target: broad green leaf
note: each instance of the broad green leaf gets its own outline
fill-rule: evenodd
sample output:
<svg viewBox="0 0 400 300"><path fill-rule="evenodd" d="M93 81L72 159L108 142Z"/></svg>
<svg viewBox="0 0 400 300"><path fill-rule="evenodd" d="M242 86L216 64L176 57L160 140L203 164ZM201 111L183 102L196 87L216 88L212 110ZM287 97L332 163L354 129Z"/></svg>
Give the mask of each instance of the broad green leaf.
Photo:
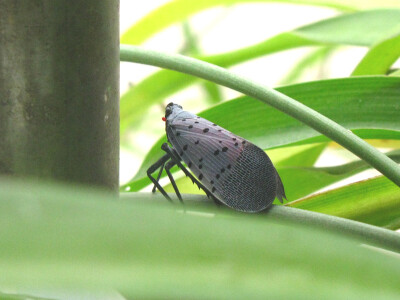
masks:
<svg viewBox="0 0 400 300"><path fill-rule="evenodd" d="M398 34L400 29L399 27L400 23L399 19L400 13L400 9L377 9L375 10L364 11L348 14L344 14L337 17L330 18L319 22L296 29L294 32L308 39L316 41L320 43L353 45L364 46L370 46L389 36Z"/></svg>
<svg viewBox="0 0 400 300"><path fill-rule="evenodd" d="M295 166L312 167L328 144L326 143L319 143L321 144L316 144L297 146L274 149L269 150L267 153L273 162L276 167Z"/></svg>
<svg viewBox="0 0 400 300"><path fill-rule="evenodd" d="M286 204L288 206L314 211L367 223L379 226L386 226L395 229L400 228L400 191L399 187L386 178L382 176L351 184L343 187L305 198Z"/></svg>
<svg viewBox="0 0 400 300"><path fill-rule="evenodd" d="M299 84L283 87L277 90L303 103L351 130L358 135L365 138L400 139L400 128L398 102L400 95L400 77L353 77L349 78L318 81ZM296 120L260 102L247 97L242 97L237 99L223 103L205 111L199 115L251 141L264 149L280 147L295 144L306 144L329 140L317 132ZM123 186L123 190L129 186L132 191L139 190L150 182L146 178L146 169L163 155L160 145L167 140L164 136L152 148L146 157L139 171L129 184Z"/></svg>
<svg viewBox="0 0 400 300"><path fill-rule="evenodd" d="M171 298L176 299L201 298L295 298L300 299L319 298L327 299L352 298L396 299L399 294L400 261L395 257L386 255L359 246L360 241L365 242L365 238L348 235L344 237L326 228L314 227L276 217L278 211L303 214L301 210L281 206L265 215L244 214L224 209L196 209L188 204L186 212L174 209L172 205L147 201L149 197L138 197L134 200L115 201L113 197L80 189L24 181L18 182L2 179L0 185L2 192L0 199L0 286L25 286L34 284L35 288L48 289L81 287L102 289L109 288L119 291L128 298L137 299ZM336 218L334 221L350 225L349 235L353 229L361 226L367 234L380 233L395 239L396 233ZM331 217L320 215L332 224Z"/></svg>
<svg viewBox="0 0 400 300"><path fill-rule="evenodd" d="M321 45L339 45L343 44L363 46L370 46L386 37L399 31L400 9L382 9L342 15L299 28L291 32L285 32L254 45L226 53L209 56L200 56L199 59L224 67L228 67L246 61L265 55L285 50L304 46ZM141 120L150 106L160 102L168 96L194 83L200 79L169 70L162 70L148 77L131 89L121 97L121 134L132 124Z"/></svg>
<svg viewBox="0 0 400 300"><path fill-rule="evenodd" d="M304 167L285 167L277 169L285 185L285 190L289 201L292 201L308 195L331 184L347 178L371 167L361 160L357 160L352 162L341 165L330 167L312 167L308 168ZM391 152L388 156L396 162L400 162L400 151ZM277 200L275 204L279 204Z"/></svg>
<svg viewBox="0 0 400 300"><path fill-rule="evenodd" d="M367 9L387 7L391 8L400 6L397 0L383 0L379 1L367 0L286 0L275 1L263 0L204 0L200 1L192 0L175 0L167 3L153 11L138 22L124 33L121 38L121 42L126 44L139 45L158 32L177 22L183 21L194 14L213 7L244 3L261 2L277 2L303 4L334 8L341 10L348 11L360 9Z"/></svg>
<svg viewBox="0 0 400 300"><path fill-rule="evenodd" d="M400 35L389 38L373 46L363 58L352 73L353 76L368 75L382 75L386 74L389 69L392 65L400 56Z"/></svg>

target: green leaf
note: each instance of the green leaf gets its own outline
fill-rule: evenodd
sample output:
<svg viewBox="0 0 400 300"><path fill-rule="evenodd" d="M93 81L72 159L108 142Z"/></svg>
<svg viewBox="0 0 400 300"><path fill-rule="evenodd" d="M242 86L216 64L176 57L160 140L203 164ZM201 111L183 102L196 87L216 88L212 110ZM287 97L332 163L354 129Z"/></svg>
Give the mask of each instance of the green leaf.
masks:
<svg viewBox="0 0 400 300"><path fill-rule="evenodd" d="M139 45L158 32L173 24L184 20L196 13L206 9L219 6L223 6L235 4L257 2L282 2L293 3L293 1L287 0L274 1L262 0L204 0L200 1L192 0L175 0L167 3L153 11L143 18L123 34L121 38L121 43L135 45ZM305 4L333 8L346 11L361 9L369 9L383 7L400 7L398 0L382 0L378 2L370 0L304 0L297 0L295 4Z"/></svg>
<svg viewBox="0 0 400 300"><path fill-rule="evenodd" d="M328 144L326 143L318 143L320 144L315 144L299 146L281 148L269 150L267 153L271 159L276 167L295 166L312 167Z"/></svg>
<svg viewBox="0 0 400 300"><path fill-rule="evenodd" d="M395 229L400 228L400 188L386 178L381 176L352 184L336 189L285 204L289 206L314 211L367 223L379 226L386 226Z"/></svg>
<svg viewBox="0 0 400 300"><path fill-rule="evenodd" d="M398 100L400 96L400 77L353 77L351 78L337 79L311 82L283 87L277 90L297 100L330 118L364 138L373 138L400 139L400 128L398 108ZM214 122L238 135L247 139L264 149L296 144L305 144L319 142L328 140L313 129L282 113L249 97L242 97L237 99L223 103L205 111L199 115ZM123 190L128 187L133 191L139 190L150 182L145 176L147 168L163 155L160 145L167 140L164 136L152 148L146 157L139 171L129 184L122 186Z"/></svg>
<svg viewBox="0 0 400 300"><path fill-rule="evenodd" d="M349 14L345 14L331 18L294 30L294 32L306 38L320 43L344 45L370 46L385 38L399 33L399 25L400 9L375 9L377 10L363 11Z"/></svg>
<svg viewBox="0 0 400 300"><path fill-rule="evenodd" d="M224 67L227 67L265 55L281 51L304 46L323 45L340 45L345 44L363 46L370 46L399 30L400 10L396 9L380 9L343 15L301 27L291 32L285 32L254 45L226 53L209 56L200 56L199 59ZM198 78L168 70L164 70L155 73L136 85L121 97L121 116L121 133L124 134L125 130L134 123L138 124L145 113L153 104L162 102L168 96L196 82ZM124 60L123 55L120 60Z"/></svg>
<svg viewBox="0 0 400 300"><path fill-rule="evenodd" d="M357 160L352 162L332 167L285 167L277 169L285 185L285 189L288 200L291 201L304 197L312 193L329 185L349 177L367 169L371 167L362 160ZM397 162L400 162L400 151L396 151L386 154L392 159Z"/></svg>
<svg viewBox="0 0 400 300"><path fill-rule="evenodd" d="M368 75L373 75L386 74L394 62L399 58L400 54L400 35L389 38L373 46L363 58L352 73L353 76Z"/></svg>
<svg viewBox="0 0 400 300"><path fill-rule="evenodd" d="M396 247L397 233L345 220L284 207L275 208L266 215L250 215L223 209L211 210L205 207L201 210L188 204L185 212L166 203L154 203L147 197L137 195L136 200L115 201L114 197L97 192L63 186L24 181L20 182L2 179L0 185L2 192L0 199L0 282L1 286L34 286L39 289L48 289L81 287L102 289L111 287L131 299L177 298L297 298L301 299L318 298L330 299L351 298L397 299L399 292L400 262L396 257L385 255L359 246L360 242L375 242L372 237L386 236ZM322 224L336 226L340 223L342 233L318 226L307 226L302 223L313 222L315 217L319 218ZM304 220L295 221L293 214Z"/></svg>

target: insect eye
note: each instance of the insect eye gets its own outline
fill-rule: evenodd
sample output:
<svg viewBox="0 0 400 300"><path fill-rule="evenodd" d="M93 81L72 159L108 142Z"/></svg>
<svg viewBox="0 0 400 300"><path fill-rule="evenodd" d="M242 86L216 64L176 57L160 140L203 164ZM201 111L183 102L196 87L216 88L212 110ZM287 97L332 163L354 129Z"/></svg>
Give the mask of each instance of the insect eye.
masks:
<svg viewBox="0 0 400 300"><path fill-rule="evenodd" d="M168 117L172 112L171 108L169 107L167 107L165 113L165 117Z"/></svg>

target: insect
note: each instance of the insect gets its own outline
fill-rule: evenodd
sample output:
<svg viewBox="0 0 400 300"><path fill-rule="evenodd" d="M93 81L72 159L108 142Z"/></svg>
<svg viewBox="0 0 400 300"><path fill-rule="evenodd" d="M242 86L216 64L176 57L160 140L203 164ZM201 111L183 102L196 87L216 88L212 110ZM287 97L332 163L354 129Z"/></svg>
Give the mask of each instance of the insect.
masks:
<svg viewBox="0 0 400 300"><path fill-rule="evenodd" d="M172 147L165 143L160 147L167 153L147 170L147 175L154 184L153 193L157 189L170 201L170 197L160 185L159 180L164 168L178 198L182 203L182 198L170 170L176 164L200 188L204 190L207 196L212 198L216 203L225 205L236 210L246 212L258 212L268 208L276 197L283 203L283 198L286 198L283 185L279 175L266 153L258 147L246 140L211 122L192 113L183 110L181 105L170 103L166 107L164 120L165 122L167 138ZM152 173L161 168L157 178L152 177ZM183 160L192 173L182 164Z"/></svg>

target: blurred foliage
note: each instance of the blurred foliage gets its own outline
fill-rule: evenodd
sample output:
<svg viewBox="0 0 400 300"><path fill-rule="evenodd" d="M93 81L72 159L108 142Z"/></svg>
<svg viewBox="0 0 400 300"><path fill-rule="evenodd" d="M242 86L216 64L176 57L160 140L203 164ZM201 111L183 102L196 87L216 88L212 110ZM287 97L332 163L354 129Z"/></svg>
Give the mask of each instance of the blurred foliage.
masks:
<svg viewBox="0 0 400 300"><path fill-rule="evenodd" d="M149 197L145 194L129 193L117 201L115 196L96 190L89 190L80 187L33 181L0 178L0 187L2 194L0 201L0 286L14 295L14 299L31 298L40 291L41 299L72 299L72 295L65 297L64 288L106 291L115 290L130 299L181 298L290 298L307 299L314 297L327 299L354 298L395 299L400 292L400 263L397 257L385 255L359 246L361 242L376 245L373 233L388 235L389 240L393 240L395 248L400 252L400 245L390 231L362 225L360 233L354 233L354 222L322 215L307 214L308 221L321 219L325 225L321 228L290 220L296 215L304 220L303 210L285 207L277 207L266 214L254 215L241 213L195 201L186 202L184 211L180 205L171 205L160 197ZM341 230L333 230L339 223Z"/></svg>

